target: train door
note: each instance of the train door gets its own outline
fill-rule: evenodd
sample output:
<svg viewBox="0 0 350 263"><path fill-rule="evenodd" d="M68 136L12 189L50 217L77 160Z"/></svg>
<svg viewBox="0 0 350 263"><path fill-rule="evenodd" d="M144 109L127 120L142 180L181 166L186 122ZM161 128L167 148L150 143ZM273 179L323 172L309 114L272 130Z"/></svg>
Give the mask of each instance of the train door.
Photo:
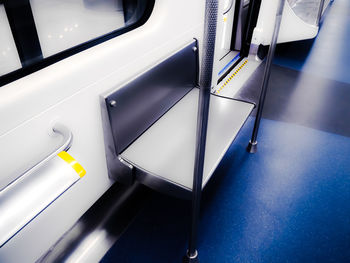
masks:
<svg viewBox="0 0 350 263"><path fill-rule="evenodd" d="M223 10L220 14L218 19L222 20L222 27L221 40L219 52L220 52L219 56L221 61L231 50L232 29L233 25L235 9L235 5L236 1L234 0L225 0L223 4Z"/></svg>
<svg viewBox="0 0 350 263"><path fill-rule="evenodd" d="M261 63L264 58L267 49L270 44L274 28L278 1L260 0L238 0L234 1L221 1L219 7L220 8L217 26L217 43L214 67L213 79L218 80L212 90L213 93L226 97L244 99L239 93L242 92L241 88L244 87ZM330 1L305 1L287 0L284 4L281 20L280 32L278 38L277 43L282 43L313 38L317 35L320 19Z"/></svg>
<svg viewBox="0 0 350 263"><path fill-rule="evenodd" d="M246 0L237 0L233 1L221 1L217 27L217 44L214 62L214 69L213 78L216 82L212 90L213 93L227 97L233 98L235 94L245 82L260 63L261 62L257 60L250 54L251 40L254 28L255 28L259 13L261 1L259 0L252 1Z"/></svg>

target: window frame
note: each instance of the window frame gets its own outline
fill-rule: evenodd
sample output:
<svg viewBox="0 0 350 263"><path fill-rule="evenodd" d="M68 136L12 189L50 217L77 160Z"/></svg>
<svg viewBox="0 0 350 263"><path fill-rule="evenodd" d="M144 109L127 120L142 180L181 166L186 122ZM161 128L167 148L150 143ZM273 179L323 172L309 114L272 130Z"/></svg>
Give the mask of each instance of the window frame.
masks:
<svg viewBox="0 0 350 263"><path fill-rule="evenodd" d="M117 29L111 32L72 47L57 53L46 58L42 58L41 60L29 65L22 66L21 68L0 76L0 87L40 70L64 59L81 52L87 49L102 43L106 41L126 33L135 29L145 24L151 15L153 11L155 3L155 0L148 0L143 14L140 19L133 23L122 28ZM10 0L0 0L0 4L4 4L5 1L12 1Z"/></svg>

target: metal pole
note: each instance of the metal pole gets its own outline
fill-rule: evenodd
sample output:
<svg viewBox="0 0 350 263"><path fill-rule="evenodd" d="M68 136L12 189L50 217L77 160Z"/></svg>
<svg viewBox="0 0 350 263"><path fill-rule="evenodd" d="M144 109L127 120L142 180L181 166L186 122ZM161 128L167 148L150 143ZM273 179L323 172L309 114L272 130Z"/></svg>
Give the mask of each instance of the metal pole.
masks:
<svg viewBox="0 0 350 263"><path fill-rule="evenodd" d="M265 100L270 74L272 62L274 55L278 37L282 16L285 0L279 0L279 4L277 10L274 29L270 46L267 57L264 73L260 96L253 131L251 139L247 147L247 151L250 153L257 153L257 137L261 119L262 115L263 108Z"/></svg>
<svg viewBox="0 0 350 263"><path fill-rule="evenodd" d="M206 0L205 17L205 27L203 45L203 49L201 65L201 72L199 84L200 88L197 120L196 143L195 161L192 194L192 204L191 225L188 249L183 259L183 263L195 263L199 262L198 256L198 252L196 248L197 244L197 237L200 208L204 162L206 140L208 117L209 111L210 93L212 82L213 62L215 46L216 29L218 8L218 0Z"/></svg>
<svg viewBox="0 0 350 263"><path fill-rule="evenodd" d="M324 6L325 0L320 0L319 11L318 9L318 14L316 22L316 26L318 26L320 22L322 15Z"/></svg>

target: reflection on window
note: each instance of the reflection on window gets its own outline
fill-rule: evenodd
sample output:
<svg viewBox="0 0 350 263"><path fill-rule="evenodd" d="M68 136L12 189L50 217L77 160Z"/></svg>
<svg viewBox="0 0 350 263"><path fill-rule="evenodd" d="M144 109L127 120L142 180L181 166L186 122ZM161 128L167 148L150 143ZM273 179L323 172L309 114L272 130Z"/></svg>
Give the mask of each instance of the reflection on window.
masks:
<svg viewBox="0 0 350 263"><path fill-rule="evenodd" d="M124 14L123 9L123 5L121 0L32 0L30 1L42 51L43 57L47 57L59 52L103 35L125 26Z"/></svg>
<svg viewBox="0 0 350 263"><path fill-rule="evenodd" d="M32 73L69 56L127 32L145 23L151 14L155 0L0 0L0 33L1 37L0 46L0 86Z"/></svg>
<svg viewBox="0 0 350 263"><path fill-rule="evenodd" d="M316 25L318 13L320 6L321 1L319 0L288 0L288 2L295 14L305 22L312 25Z"/></svg>
<svg viewBox="0 0 350 263"><path fill-rule="evenodd" d="M0 76L15 70L21 67L21 63L17 51L15 44L8 21L5 10L3 5L0 5L0 34L1 38L0 45Z"/></svg>

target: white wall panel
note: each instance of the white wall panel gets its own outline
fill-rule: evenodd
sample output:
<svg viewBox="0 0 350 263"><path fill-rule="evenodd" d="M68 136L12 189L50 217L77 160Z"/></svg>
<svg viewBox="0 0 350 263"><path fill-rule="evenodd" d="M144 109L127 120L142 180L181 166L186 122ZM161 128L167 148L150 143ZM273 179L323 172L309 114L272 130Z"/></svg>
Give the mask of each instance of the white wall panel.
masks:
<svg viewBox="0 0 350 263"><path fill-rule="evenodd" d="M290 5L288 1L286 1L284 6L283 15L281 23L279 36L278 39L278 43L280 43L305 39L313 38L317 35L318 27L312 24L308 24L295 14ZM277 8L279 0L264 0L262 1L256 28L254 30L252 41L253 44L260 45L258 44L268 45L270 44L273 32Z"/></svg>
<svg viewBox="0 0 350 263"><path fill-rule="evenodd" d="M35 142L44 135L53 120L58 120L72 130L74 137L70 154L82 164L88 173L83 178L59 198L4 246L0 250L0 262L32 262L39 258L49 247L53 245L64 232L68 230L91 205L110 187L111 183L107 175L99 99L100 94L118 87L132 78L190 42L195 37L201 40L203 28L204 1L170 0L156 1L153 13L146 24L135 30L91 48L9 84L0 88L0 147L5 147L10 151L18 151L24 143L32 138ZM24 154L29 158L28 163L38 161L43 152L51 152L54 142L46 144L47 149L37 148L31 148L30 153ZM17 140L5 140L15 132ZM4 158L12 158L13 154Z"/></svg>

